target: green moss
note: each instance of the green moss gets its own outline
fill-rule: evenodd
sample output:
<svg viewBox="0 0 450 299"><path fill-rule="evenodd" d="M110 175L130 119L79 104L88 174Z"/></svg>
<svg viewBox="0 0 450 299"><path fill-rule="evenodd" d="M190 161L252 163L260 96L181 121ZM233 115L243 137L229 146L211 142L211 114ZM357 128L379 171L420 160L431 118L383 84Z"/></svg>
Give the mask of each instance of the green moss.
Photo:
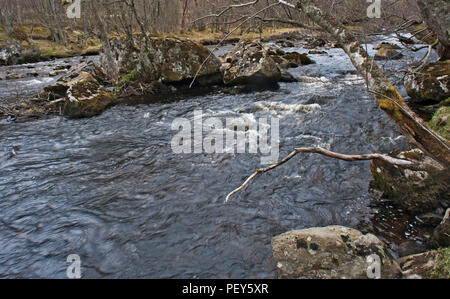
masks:
<svg viewBox="0 0 450 299"><path fill-rule="evenodd" d="M434 265L435 263L433 270L431 271L430 278L446 279L450 278L450 247L446 247L448 248L441 248L435 251L436 255L435 256Z"/></svg>
<svg viewBox="0 0 450 299"><path fill-rule="evenodd" d="M63 50L53 49L49 49L51 50L46 50L42 52L41 56L43 57L54 58L65 58L73 56L73 53L68 52Z"/></svg>
<svg viewBox="0 0 450 299"><path fill-rule="evenodd" d="M450 128L449 124L450 110L450 106L446 105L446 103L448 103L450 98L448 98L448 99L444 101L444 105L439 108L434 114L431 120L427 122L428 126L443 137L450 140Z"/></svg>
<svg viewBox="0 0 450 299"><path fill-rule="evenodd" d="M115 91L118 92L119 92L125 87L136 81L138 78L138 74L137 70L132 70L131 72L120 77L119 81L114 87Z"/></svg>

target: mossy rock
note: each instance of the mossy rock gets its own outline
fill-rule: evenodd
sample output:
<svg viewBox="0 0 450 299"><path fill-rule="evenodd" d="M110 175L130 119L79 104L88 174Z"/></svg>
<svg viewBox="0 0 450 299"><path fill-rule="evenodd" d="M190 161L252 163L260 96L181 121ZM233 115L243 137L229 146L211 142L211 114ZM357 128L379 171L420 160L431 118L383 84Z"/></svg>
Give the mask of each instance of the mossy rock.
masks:
<svg viewBox="0 0 450 299"><path fill-rule="evenodd" d="M379 160L371 160L370 169L373 179L370 184L371 187L383 191L383 197L390 199L398 206L404 209L411 214L417 215L432 211L440 207L446 207L450 205L450 191L449 187L450 179L450 173L437 163L425 155L418 149L389 155L399 158L413 160L429 165L427 171L421 171L405 168L400 168L386 162Z"/></svg>
<svg viewBox="0 0 450 299"><path fill-rule="evenodd" d="M407 93L411 98L411 101L417 103L438 103L450 97L450 59L445 61L440 61L428 64L424 68L417 72L412 72L405 77L405 86Z"/></svg>
<svg viewBox="0 0 450 299"><path fill-rule="evenodd" d="M435 131L448 140L450 140L450 127L449 123L450 111L450 106L444 105L443 105L435 112L432 118L427 124ZM449 102L450 98L445 101Z"/></svg>
<svg viewBox="0 0 450 299"><path fill-rule="evenodd" d="M397 261L401 268L402 269L404 278L413 278L436 279L450 279L450 247L442 248L437 250L429 251L400 258Z"/></svg>
<svg viewBox="0 0 450 299"><path fill-rule="evenodd" d="M63 107L63 113L66 117L73 118L79 118L90 117L101 114L103 111L117 103L117 99L114 94L103 89L100 89L94 94L89 97L79 99L75 101L66 100Z"/></svg>
<svg viewBox="0 0 450 299"><path fill-rule="evenodd" d="M380 278L401 278L400 268L388 252L384 243L371 233L364 234L357 230L351 228L334 225L336 226L318 227L290 231L274 237L271 242L274 260L276 261L279 279L334 279L339 278L368 279L368 263L367 258L372 255L376 255L381 261Z"/></svg>
<svg viewBox="0 0 450 299"><path fill-rule="evenodd" d="M135 34L132 39L125 37L114 37L110 41L113 62L107 57L104 45L101 50L101 58L102 64L109 74L116 74L118 78L122 78L133 71L137 71L138 82L148 83L160 80L165 83L171 83L186 82L193 79L196 75L199 69L198 77L206 78L208 76L212 76L207 80L203 80L199 83L206 82L213 82L218 83L222 81L220 70L221 63L219 59L213 55L210 56L210 51L204 46L189 40L183 40L171 37L157 37L145 36L141 34ZM208 58L204 65L203 63ZM203 64L202 68L199 67Z"/></svg>

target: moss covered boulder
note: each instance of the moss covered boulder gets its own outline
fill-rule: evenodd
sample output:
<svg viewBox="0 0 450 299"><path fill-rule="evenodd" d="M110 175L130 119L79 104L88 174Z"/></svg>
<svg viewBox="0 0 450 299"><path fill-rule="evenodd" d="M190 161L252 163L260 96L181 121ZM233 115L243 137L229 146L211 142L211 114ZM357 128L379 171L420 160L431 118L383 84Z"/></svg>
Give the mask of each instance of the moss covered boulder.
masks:
<svg viewBox="0 0 450 299"><path fill-rule="evenodd" d="M145 82L147 83L160 80L164 83L170 83L187 82L193 79L203 62L208 59L201 69L196 80L202 85L206 85L220 83L222 79L220 71L221 62L218 58L211 54L209 50L204 46L189 40L183 40L175 38L166 38L145 36L141 34L137 34L131 39L127 37L117 37L113 38L109 41L110 45L111 58L107 55L108 51L104 45L101 50L101 59L102 65L110 75L116 75L112 77L120 78L136 70L139 82Z"/></svg>
<svg viewBox="0 0 450 299"><path fill-rule="evenodd" d="M62 77L52 84L43 88L40 93L41 97L51 100L61 100L56 103L62 103L62 111L65 116L72 118L90 117L101 113L108 108L116 104L117 100L116 96L103 86L108 83L104 71L97 65L91 61L87 63L83 63L71 69Z"/></svg>
<svg viewBox="0 0 450 299"><path fill-rule="evenodd" d="M114 94L108 91L103 87L99 83L90 73L84 72L82 71L73 79L68 83L69 87L66 93L66 99L63 106L63 114L68 117L73 118L89 117L100 114L109 107L115 104L117 100Z"/></svg>
<svg viewBox="0 0 450 299"><path fill-rule="evenodd" d="M442 248L438 250L435 250L403 257L397 260L397 262L401 267L404 278L433 279L450 279L450 248L446 248Z"/></svg>
<svg viewBox="0 0 450 299"><path fill-rule="evenodd" d="M341 226L328 226L290 231L273 238L271 242L274 258L277 264L278 277L287 279L308 278L351 278L360 279L373 277L369 270L373 264L374 258L378 257L380 268L380 278L401 278L400 268L387 251L385 244L372 234L363 234L357 230Z"/></svg>
<svg viewBox="0 0 450 299"><path fill-rule="evenodd" d="M401 168L380 160L372 160L370 166L372 176L371 187L382 191L384 197L392 200L397 206L401 207L410 213L416 215L432 211L438 208L447 208L450 204L450 191L449 187L450 181L450 173L445 169L441 165L425 155L418 149L411 149L413 150L390 154L391 156L402 159L407 159L427 166L426 171L406 168Z"/></svg>
<svg viewBox="0 0 450 299"><path fill-rule="evenodd" d="M257 41L245 40L241 40L234 48L232 52L230 53L227 66L223 71L223 80L226 85L244 85L254 89L260 89L277 88L281 77L281 73L277 64L270 56L267 50Z"/></svg>
<svg viewBox="0 0 450 299"><path fill-rule="evenodd" d="M450 127L449 123L450 113L450 98L448 98L444 103L444 105L439 108L438 109L433 115L432 119L428 122L427 123L432 129L448 140L450 140Z"/></svg>
<svg viewBox="0 0 450 299"><path fill-rule="evenodd" d="M407 93L411 98L411 101L417 103L438 103L450 97L450 59L445 61L440 61L428 64L424 68L417 72L410 72L405 78L405 85Z"/></svg>

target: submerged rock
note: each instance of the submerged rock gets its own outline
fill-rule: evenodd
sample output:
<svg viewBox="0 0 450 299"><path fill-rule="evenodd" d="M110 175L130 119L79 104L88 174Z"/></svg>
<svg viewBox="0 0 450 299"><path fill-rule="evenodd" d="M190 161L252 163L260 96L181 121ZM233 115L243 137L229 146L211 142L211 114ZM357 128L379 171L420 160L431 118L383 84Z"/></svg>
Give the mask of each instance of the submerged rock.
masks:
<svg viewBox="0 0 450 299"><path fill-rule="evenodd" d="M325 227L321 227L290 231L273 238L271 242L274 258L277 263L278 277L291 279L302 278L368 278L368 270L373 263L368 256L377 255L381 264L380 273L381 278L396 278L401 277L401 272L399 267L386 250L384 243L380 241L377 237L371 234L363 234L357 230L341 226L329 226Z"/></svg>
<svg viewBox="0 0 450 299"><path fill-rule="evenodd" d="M302 65L314 64L315 62L308 57L307 54L301 54L297 52L289 52L284 55L283 56L284 59L288 60L291 64L294 67Z"/></svg>
<svg viewBox="0 0 450 299"><path fill-rule="evenodd" d="M245 85L257 89L277 88L278 86L277 82L280 81L281 76L280 69L264 47L258 42L253 41L241 40L234 48L229 57L228 67L224 69L223 77L225 85Z"/></svg>
<svg viewBox="0 0 450 299"><path fill-rule="evenodd" d="M295 68L302 65L314 64L316 62L309 58L307 54L301 54L297 52L287 52L287 53L280 49L273 49L267 46L266 45L265 49L272 59L276 62L280 69Z"/></svg>
<svg viewBox="0 0 450 299"><path fill-rule="evenodd" d="M139 81L148 83L160 80L164 83L169 83L186 82L193 79L203 62L208 58L207 62L203 66L200 71L196 81L202 85L216 84L222 81L220 70L221 63L218 58L211 54L209 50L204 46L189 40L182 40L175 38L147 37L147 39L141 34L133 36L132 40L126 37L115 37L110 40L113 61L106 55L107 50L103 45L100 55L102 65L106 70L108 74L112 74L119 78L127 75L133 72L137 72Z"/></svg>
<svg viewBox="0 0 450 299"><path fill-rule="evenodd" d="M449 189L450 177L450 173L444 169L441 165L425 155L418 148L413 150L401 152L397 154L390 154L393 156L402 159L406 159L427 165L427 171L405 168L401 168L380 160L372 160L370 167L373 179L371 182L371 187L383 191L383 197L391 199L396 205L401 207L410 213L416 215L426 213L442 207L445 208L450 205L450 194Z"/></svg>
<svg viewBox="0 0 450 299"><path fill-rule="evenodd" d="M450 59L445 61L441 61L430 63L418 72L410 72L405 78L405 85L407 93L411 98L411 101L417 103L425 103L432 102L437 103L450 97Z"/></svg>

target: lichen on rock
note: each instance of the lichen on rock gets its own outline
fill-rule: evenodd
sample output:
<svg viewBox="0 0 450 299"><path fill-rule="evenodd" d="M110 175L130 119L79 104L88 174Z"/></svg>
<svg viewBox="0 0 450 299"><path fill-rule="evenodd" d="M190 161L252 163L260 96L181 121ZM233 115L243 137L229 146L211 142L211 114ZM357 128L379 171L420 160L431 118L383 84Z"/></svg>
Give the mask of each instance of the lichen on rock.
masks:
<svg viewBox="0 0 450 299"><path fill-rule="evenodd" d="M326 227L319 227L290 231L282 234L273 238L271 242L274 258L277 264L278 277L291 279L296 278L368 278L368 269L370 265L369 256L375 255L379 258L380 264L380 274L381 278L397 278L401 277L401 272L399 267L387 251L385 244L372 234L363 234L357 230L341 226L328 226Z"/></svg>
<svg viewBox="0 0 450 299"><path fill-rule="evenodd" d="M438 163L427 156L419 149L412 149L412 150L396 153L390 153L391 156L402 159L406 159L427 165L426 170L421 170L405 168L401 168L381 160L372 160L370 168L373 179L370 183L371 187L382 191L384 197L392 200L398 206L415 215L426 213L442 207L447 208L450 204L450 197L449 188L450 176L449 172Z"/></svg>
<svg viewBox="0 0 450 299"><path fill-rule="evenodd" d="M220 70L221 63L219 59L213 55L210 55L210 51L204 46L189 40L182 40L177 38L147 37L141 34L137 34L131 39L128 37L114 37L109 42L113 59L112 62L106 53L104 46L101 51L101 61L103 66L107 68L112 63L115 67L106 71L111 74L117 72L116 77L119 78L133 71L137 71L139 81L147 83L160 80L164 83L174 83L191 80L195 77L196 73L200 68L197 78L198 84L211 84L218 83L222 81ZM206 61L201 68L200 67L205 60Z"/></svg>
<svg viewBox="0 0 450 299"><path fill-rule="evenodd" d="M257 89L277 88L281 75L280 70L276 63L270 56L267 50L257 41L241 40L233 49L227 62L229 63L228 67L223 70L223 80L226 85L245 85Z"/></svg>
<svg viewBox="0 0 450 299"><path fill-rule="evenodd" d="M450 97L450 60L440 61L427 64L424 68L418 71L413 71L407 74L405 78L405 86L407 93L411 98L411 101L417 103L438 103Z"/></svg>

